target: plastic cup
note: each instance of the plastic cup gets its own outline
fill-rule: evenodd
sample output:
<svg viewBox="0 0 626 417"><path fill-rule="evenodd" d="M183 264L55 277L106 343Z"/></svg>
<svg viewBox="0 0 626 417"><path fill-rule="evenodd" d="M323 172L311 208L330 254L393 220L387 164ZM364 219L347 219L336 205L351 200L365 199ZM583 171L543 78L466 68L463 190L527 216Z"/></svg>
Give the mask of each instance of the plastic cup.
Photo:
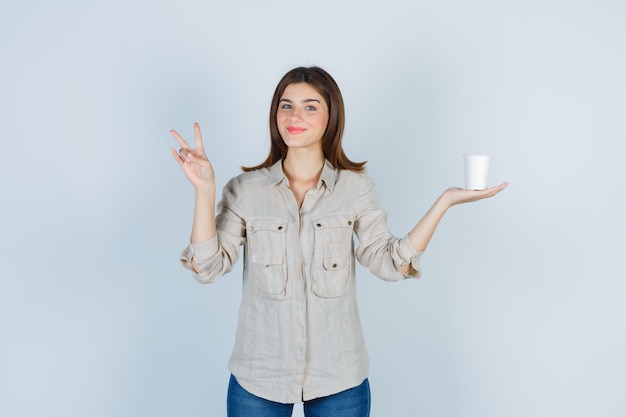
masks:
<svg viewBox="0 0 626 417"><path fill-rule="evenodd" d="M488 177L491 157L486 155L479 155L473 154L471 155L464 155L465 177L465 188L471 190L485 190L488 186Z"/></svg>

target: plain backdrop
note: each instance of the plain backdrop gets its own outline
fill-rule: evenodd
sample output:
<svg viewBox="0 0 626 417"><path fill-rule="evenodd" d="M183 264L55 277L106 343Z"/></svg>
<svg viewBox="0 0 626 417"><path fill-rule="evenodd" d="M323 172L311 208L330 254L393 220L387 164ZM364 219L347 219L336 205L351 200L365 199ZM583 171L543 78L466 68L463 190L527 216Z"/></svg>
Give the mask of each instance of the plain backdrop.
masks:
<svg viewBox="0 0 626 417"><path fill-rule="evenodd" d="M344 0L288 1L6 0L0 1L0 416L39 416L224 416L229 357L233 343L241 285L241 265L217 283L201 286L177 261L189 238L194 192L168 151L177 145L168 132L173 128L191 140L193 121L201 123L208 153L215 167L219 189L244 166L261 162L269 149L268 110L273 89L283 73L298 65L318 65L330 71L341 87L347 107L345 150L352 160L366 160L394 234L404 236L446 187L463 185L463 153L485 153L493 156L490 184L509 180L512 185L496 198L453 208L443 220L423 259L423 278L388 284L358 269L359 302L371 359L372 416L556 417L626 415L626 288L623 261L625 248L626 8L624 1L581 0L371 1Z"/></svg>

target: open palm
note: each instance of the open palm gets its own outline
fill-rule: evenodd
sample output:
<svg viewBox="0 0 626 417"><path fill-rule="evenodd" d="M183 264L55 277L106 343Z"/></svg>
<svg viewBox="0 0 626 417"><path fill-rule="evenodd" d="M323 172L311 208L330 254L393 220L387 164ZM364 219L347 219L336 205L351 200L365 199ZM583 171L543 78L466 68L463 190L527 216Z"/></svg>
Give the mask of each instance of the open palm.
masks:
<svg viewBox="0 0 626 417"><path fill-rule="evenodd" d="M493 197L509 185L508 181L501 184L484 190L469 190L455 187L449 188L444 192L442 197L447 201L450 206L465 203L477 201L486 198Z"/></svg>

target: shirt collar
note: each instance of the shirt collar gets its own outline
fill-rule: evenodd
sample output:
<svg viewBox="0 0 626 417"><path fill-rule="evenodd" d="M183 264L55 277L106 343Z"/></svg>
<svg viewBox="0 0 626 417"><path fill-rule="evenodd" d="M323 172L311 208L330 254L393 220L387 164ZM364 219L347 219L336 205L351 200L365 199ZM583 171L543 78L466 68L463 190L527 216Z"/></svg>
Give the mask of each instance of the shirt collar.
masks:
<svg viewBox="0 0 626 417"><path fill-rule="evenodd" d="M324 182L326 186L331 192L334 191L334 186L336 182L337 178L337 171L330 162L326 159L320 178L320 182Z"/></svg>
<svg viewBox="0 0 626 417"><path fill-rule="evenodd" d="M275 185L281 182L286 179L286 177L282 169L282 160L280 160L275 163L269 168L269 181L271 185Z"/></svg>
<svg viewBox="0 0 626 417"><path fill-rule="evenodd" d="M334 186L336 182L337 178L337 171L330 162L326 159L323 167L318 186L323 182L330 191L334 191ZM269 180L272 185L275 185L287 179L282 168L282 160L277 162L269 168Z"/></svg>

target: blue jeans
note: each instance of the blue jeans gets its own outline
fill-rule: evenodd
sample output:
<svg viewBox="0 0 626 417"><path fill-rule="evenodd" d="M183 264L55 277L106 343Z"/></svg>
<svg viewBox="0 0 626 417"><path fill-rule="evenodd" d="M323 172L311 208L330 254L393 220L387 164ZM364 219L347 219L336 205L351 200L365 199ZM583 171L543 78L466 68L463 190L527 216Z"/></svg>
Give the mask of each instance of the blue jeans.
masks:
<svg viewBox="0 0 626 417"><path fill-rule="evenodd" d="M326 397L318 398L304 402L304 413L306 417L369 417L371 400L369 382L366 378L359 386ZM292 417L293 404L286 404L270 401L253 395L240 386L235 377L231 375L228 388L227 405L227 417Z"/></svg>

